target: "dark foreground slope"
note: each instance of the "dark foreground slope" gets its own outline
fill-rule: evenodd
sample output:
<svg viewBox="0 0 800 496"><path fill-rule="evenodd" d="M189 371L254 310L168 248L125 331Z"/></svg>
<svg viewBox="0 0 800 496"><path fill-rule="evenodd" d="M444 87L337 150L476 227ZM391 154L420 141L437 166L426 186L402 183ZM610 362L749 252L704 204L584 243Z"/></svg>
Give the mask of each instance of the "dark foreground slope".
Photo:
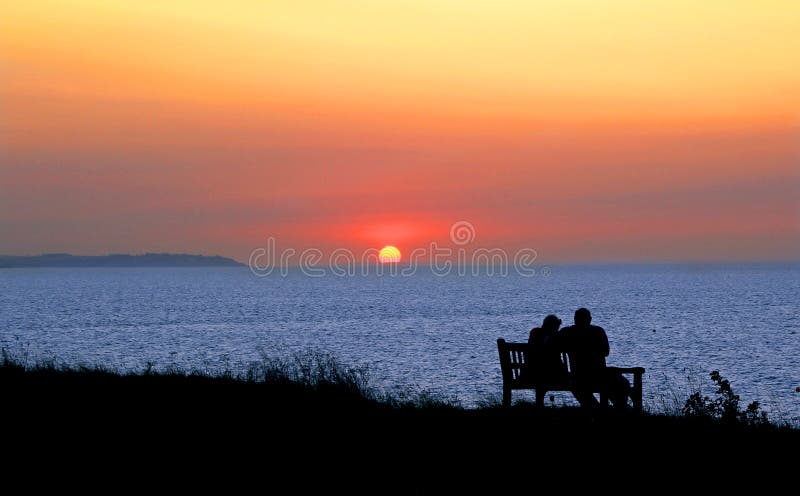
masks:
<svg viewBox="0 0 800 496"><path fill-rule="evenodd" d="M392 492L415 494L440 486L484 488L483 484L539 484L549 481L570 485L590 483L608 487L651 489L671 484L681 487L696 477L717 487L757 482L762 489L780 478L791 477L794 451L800 441L799 431L772 427L753 428L694 421L685 418L634 414L590 416L575 408L547 408L541 411L525 404L511 408L460 409L438 403L416 404L377 400L350 386L322 381L312 384L277 378L261 381L176 374L121 375L97 371L30 370L8 363L0 367L4 451L27 468L78 466L92 473L110 471L134 480L157 473L175 477L188 465L194 483L234 470L265 481L288 480L294 484L342 484L346 487L383 482L381 493Z"/></svg>

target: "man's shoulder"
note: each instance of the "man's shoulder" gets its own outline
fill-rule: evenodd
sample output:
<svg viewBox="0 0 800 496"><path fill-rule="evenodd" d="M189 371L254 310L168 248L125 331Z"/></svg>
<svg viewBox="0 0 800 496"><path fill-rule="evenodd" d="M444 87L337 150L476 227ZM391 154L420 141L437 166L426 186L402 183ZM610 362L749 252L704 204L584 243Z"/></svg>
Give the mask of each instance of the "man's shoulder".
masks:
<svg viewBox="0 0 800 496"><path fill-rule="evenodd" d="M594 325L590 325L589 327L591 331L598 334L600 333L605 334L605 330L602 327Z"/></svg>

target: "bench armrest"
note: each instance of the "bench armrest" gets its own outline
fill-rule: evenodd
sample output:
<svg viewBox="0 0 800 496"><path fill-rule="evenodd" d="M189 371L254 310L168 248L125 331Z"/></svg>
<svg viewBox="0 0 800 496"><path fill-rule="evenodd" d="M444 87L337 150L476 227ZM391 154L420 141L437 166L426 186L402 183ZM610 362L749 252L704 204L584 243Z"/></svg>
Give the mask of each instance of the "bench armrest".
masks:
<svg viewBox="0 0 800 496"><path fill-rule="evenodd" d="M607 366L607 370L615 371L620 373L645 374L645 368L641 367L621 367Z"/></svg>
<svg viewBox="0 0 800 496"><path fill-rule="evenodd" d="M631 393L631 398L633 402L634 410L641 412L643 408L643 403L642 394L643 390L642 377L645 372L645 368L641 367L615 367L607 367L607 369L622 374L633 374L633 383Z"/></svg>

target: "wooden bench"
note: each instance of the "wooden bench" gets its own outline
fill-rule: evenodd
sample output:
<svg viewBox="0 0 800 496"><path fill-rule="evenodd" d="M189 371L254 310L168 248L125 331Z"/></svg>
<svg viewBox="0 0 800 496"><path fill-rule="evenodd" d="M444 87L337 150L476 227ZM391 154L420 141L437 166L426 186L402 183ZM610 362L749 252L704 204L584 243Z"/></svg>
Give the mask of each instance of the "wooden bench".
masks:
<svg viewBox="0 0 800 496"><path fill-rule="evenodd" d="M529 344L508 342L501 338L497 340L503 383L503 406L507 407L511 405L512 390L535 390L536 406L544 406L544 397L548 391L572 391L572 379L568 377L566 381L558 383L542 383L530 382L521 375L527 364ZM645 371L642 367L623 368L619 367L608 367L606 368L624 374L633 376L631 395L633 406L636 411L642 411L642 377ZM608 398L604 391L598 388L595 392L600 394L600 401L602 406L608 406ZM562 353L562 360L566 370L569 370L568 366L569 362L566 353Z"/></svg>

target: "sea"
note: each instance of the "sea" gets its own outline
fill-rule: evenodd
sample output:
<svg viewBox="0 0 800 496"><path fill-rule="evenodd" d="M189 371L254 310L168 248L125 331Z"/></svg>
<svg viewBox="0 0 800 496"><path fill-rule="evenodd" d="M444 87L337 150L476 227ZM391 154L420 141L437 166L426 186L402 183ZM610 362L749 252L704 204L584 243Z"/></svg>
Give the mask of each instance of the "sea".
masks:
<svg viewBox="0 0 800 496"><path fill-rule="evenodd" d="M675 412L695 389L714 396L708 373L719 370L745 404L757 400L773 419L797 424L800 417L800 264L556 265L534 275L486 273L441 275L424 269L411 275L381 273L312 277L297 269L258 277L246 267L160 268L32 268L0 269L0 349L29 364L52 362L65 366L96 366L123 371L141 371L148 367L209 373L240 372L266 359L289 358L311 352L334 354L343 364L366 367L374 386L389 392L427 392L469 407L498 401L502 389L496 340L523 341L547 314L556 314L568 325L578 307L590 308L594 323L606 329L611 344L610 365L645 367L644 390L646 407L653 411ZM558 405L574 403L569 393L555 393L547 401ZM532 400L532 392L515 392L515 398Z"/></svg>

